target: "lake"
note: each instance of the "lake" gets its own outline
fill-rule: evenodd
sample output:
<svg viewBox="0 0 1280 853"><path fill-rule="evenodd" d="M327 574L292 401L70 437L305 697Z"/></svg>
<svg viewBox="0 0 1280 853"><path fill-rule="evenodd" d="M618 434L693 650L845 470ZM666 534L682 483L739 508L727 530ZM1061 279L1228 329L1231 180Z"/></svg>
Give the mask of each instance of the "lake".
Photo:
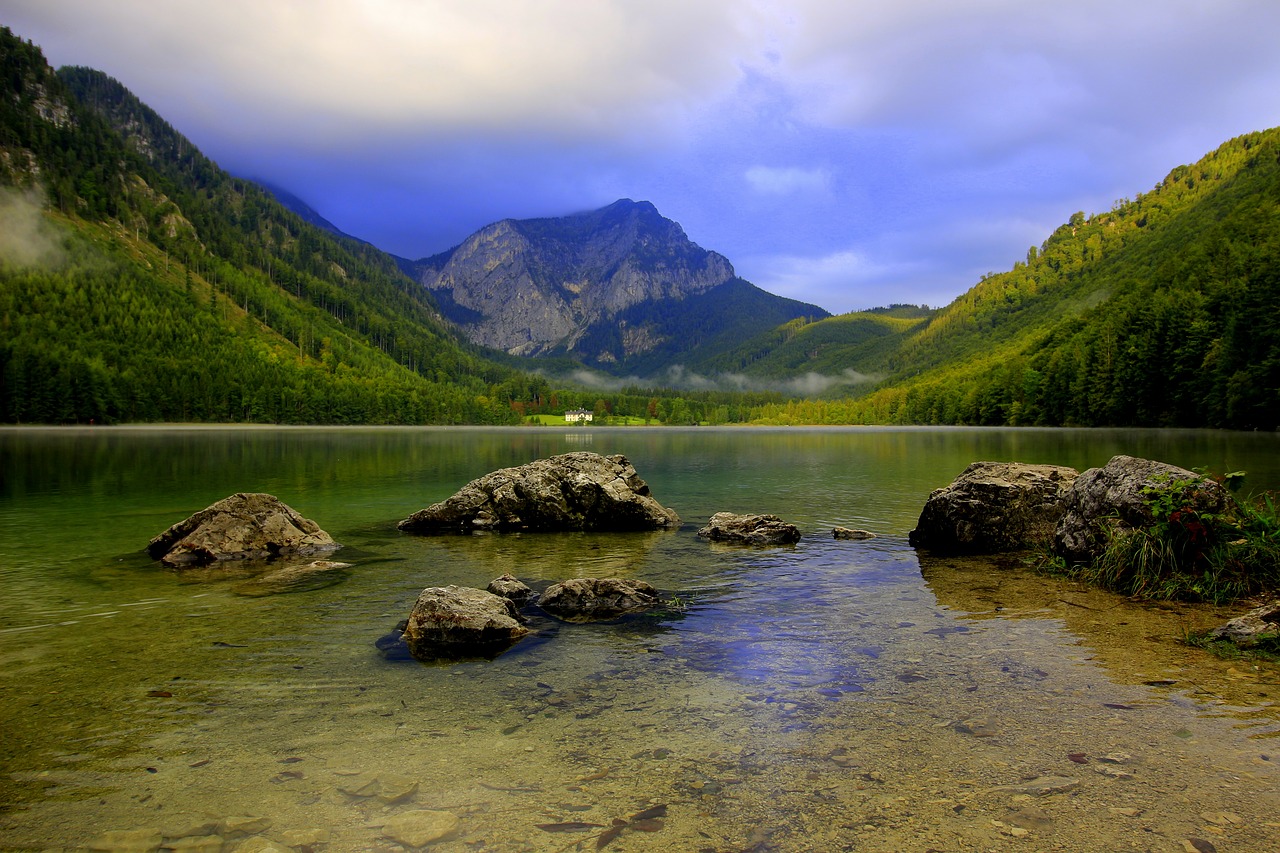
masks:
<svg viewBox="0 0 1280 853"><path fill-rule="evenodd" d="M906 544L926 497L976 459L1098 466L1120 452L1218 472L1247 470L1244 491L1280 488L1280 435L1193 431L881 428L191 428L0 429L0 850L129 849L359 851L643 851L1280 850L1280 669L1217 659L1177 641L1232 614L1206 606L1137 603L1034 573L1019 559L933 559ZM490 471L571 450L626 454L661 503L677 510L685 525L667 533L423 537L400 534L395 522ZM495 660L436 665L384 658L374 644L407 615L421 588L452 583L480 587L507 571L534 585L577 576L624 576L650 581L671 600L664 610L611 623L550 625ZM188 515L236 491L272 492L333 535L351 568L279 595L257 581L261 566L169 571L145 557L147 540ZM747 549L710 544L695 534L713 512L772 512L802 528L796 547ZM875 531L870 541L834 541L835 525Z"/></svg>

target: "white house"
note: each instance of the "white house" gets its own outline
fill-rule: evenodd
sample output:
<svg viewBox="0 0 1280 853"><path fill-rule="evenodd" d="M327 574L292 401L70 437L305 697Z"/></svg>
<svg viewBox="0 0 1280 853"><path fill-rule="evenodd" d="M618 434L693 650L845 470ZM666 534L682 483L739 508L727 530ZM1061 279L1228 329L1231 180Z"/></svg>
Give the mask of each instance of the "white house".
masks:
<svg viewBox="0 0 1280 853"><path fill-rule="evenodd" d="M580 408L565 411L565 419L567 423L591 422L593 419L593 411Z"/></svg>

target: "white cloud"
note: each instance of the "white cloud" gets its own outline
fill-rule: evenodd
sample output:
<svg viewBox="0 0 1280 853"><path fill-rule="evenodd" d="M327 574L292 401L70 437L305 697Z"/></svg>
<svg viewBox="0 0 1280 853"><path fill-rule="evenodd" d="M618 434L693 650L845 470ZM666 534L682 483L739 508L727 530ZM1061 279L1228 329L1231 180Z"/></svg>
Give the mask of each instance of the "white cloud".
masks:
<svg viewBox="0 0 1280 853"><path fill-rule="evenodd" d="M770 167L758 165L747 169L744 176L749 186L757 193L772 195L786 195L794 193L826 190L830 182L830 174L828 170L820 168L808 169L793 167Z"/></svg>
<svg viewBox="0 0 1280 853"><path fill-rule="evenodd" d="M445 248L488 221L585 209L624 196L651 200L702 244L728 255L741 275L767 289L841 311L894 302L946 303L989 269L1005 269L1048 233L1017 220L1054 223L1148 189L1174 166L1195 160L1231 136L1280 124L1280 52L1274 50L1280 7L1274 0L1076 0L1068 5L995 0L428 0L0 0L6 26L43 47L51 62L94 66L116 77L226 168L277 182L315 203L333 222L382 246L415 257Z"/></svg>
<svg viewBox="0 0 1280 853"><path fill-rule="evenodd" d="M731 2L625 1L393 0L219 0L116 0L7 0L10 25L57 32L57 48L65 60L97 66L160 101L201 100L210 120L221 110L237 109L236 121L252 121L251 133L300 131L342 138L407 129L430 133L522 127L545 133L619 133L623 129L678 121L696 105L728 93L741 76L740 57L749 53L750 8Z"/></svg>

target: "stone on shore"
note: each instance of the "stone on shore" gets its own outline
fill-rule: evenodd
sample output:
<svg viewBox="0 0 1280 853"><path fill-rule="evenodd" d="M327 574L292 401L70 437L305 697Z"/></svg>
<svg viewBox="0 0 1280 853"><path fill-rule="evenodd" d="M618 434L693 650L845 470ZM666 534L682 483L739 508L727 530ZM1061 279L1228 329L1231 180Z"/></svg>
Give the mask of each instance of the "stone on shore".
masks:
<svg viewBox="0 0 1280 853"><path fill-rule="evenodd" d="M678 514L658 503L625 455L602 456L591 452L575 452L543 459L518 467L501 469L472 481L448 499L417 512L398 523L401 530L414 533L454 533L526 531L630 531L668 529L680 525Z"/></svg>
<svg viewBox="0 0 1280 853"><path fill-rule="evenodd" d="M414 658L425 661L496 657L530 632L522 623L515 605L509 600L486 591L451 585L424 589L420 594L404 628L403 639Z"/></svg>
<svg viewBox="0 0 1280 853"><path fill-rule="evenodd" d="M1233 619L1209 632L1208 637L1214 640L1227 640L1242 648L1252 648L1265 641L1280 642L1280 599L1277 599L1258 607L1239 617Z"/></svg>
<svg viewBox="0 0 1280 853"><path fill-rule="evenodd" d="M726 512L719 512L710 517L708 525L698 530L698 535L713 541L734 543L757 546L767 546L793 544L802 537L796 525L781 520L778 516L769 514L748 514L742 515Z"/></svg>
<svg viewBox="0 0 1280 853"><path fill-rule="evenodd" d="M909 535L910 545L942 553L961 554L980 554L997 553L1047 546L1052 540L1055 528L1065 509L1066 492L1079 475L1075 469L1061 466L982 461L972 463L948 486L934 491L927 500L915 528Z"/></svg>
<svg viewBox="0 0 1280 853"><path fill-rule="evenodd" d="M332 551L341 547L313 521L307 519L272 495L259 493L237 493L217 502L174 525L151 540L146 551L151 557L173 567L201 565L228 560L269 559L284 556L307 555Z"/></svg>
<svg viewBox="0 0 1280 853"><path fill-rule="evenodd" d="M1120 455L1112 458L1105 467L1089 469L1076 478L1065 496L1065 509L1053 536L1053 551L1071 563L1088 563L1100 556L1114 533L1141 528L1151 524L1153 519L1149 504L1153 492L1166 491L1178 483L1192 484L1184 488L1182 498L1198 513L1218 514L1233 505L1234 500L1221 484L1201 475L1166 463Z"/></svg>
<svg viewBox="0 0 1280 853"><path fill-rule="evenodd" d="M580 623L613 619L625 614L649 609L661 603L658 591L651 585L643 581L618 578L576 578L557 583L547 588L538 600L539 607L564 621Z"/></svg>

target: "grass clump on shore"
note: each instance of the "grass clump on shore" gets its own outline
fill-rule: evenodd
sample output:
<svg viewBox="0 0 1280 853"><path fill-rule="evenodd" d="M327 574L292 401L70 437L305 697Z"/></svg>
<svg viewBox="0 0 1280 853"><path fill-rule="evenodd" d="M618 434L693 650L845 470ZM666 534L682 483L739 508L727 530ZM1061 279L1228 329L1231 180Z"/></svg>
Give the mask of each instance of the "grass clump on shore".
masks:
<svg viewBox="0 0 1280 853"><path fill-rule="evenodd" d="M1200 601L1222 604L1264 591L1280 589L1280 501L1274 493L1263 493L1242 501L1231 501L1224 511L1213 513L1201 509L1206 503L1197 499L1203 481L1198 478L1177 479L1145 490L1151 523L1135 529L1116 525L1101 555L1090 564L1064 570L1073 577L1132 597ZM1060 563L1050 569L1064 571ZM1226 482L1239 475L1227 475Z"/></svg>
<svg viewBox="0 0 1280 853"><path fill-rule="evenodd" d="M1187 632L1180 641L1186 645L1204 650L1222 659L1231 660L1267 661L1280 664L1280 636L1267 636L1250 646L1243 647L1229 639L1212 637L1210 632Z"/></svg>

